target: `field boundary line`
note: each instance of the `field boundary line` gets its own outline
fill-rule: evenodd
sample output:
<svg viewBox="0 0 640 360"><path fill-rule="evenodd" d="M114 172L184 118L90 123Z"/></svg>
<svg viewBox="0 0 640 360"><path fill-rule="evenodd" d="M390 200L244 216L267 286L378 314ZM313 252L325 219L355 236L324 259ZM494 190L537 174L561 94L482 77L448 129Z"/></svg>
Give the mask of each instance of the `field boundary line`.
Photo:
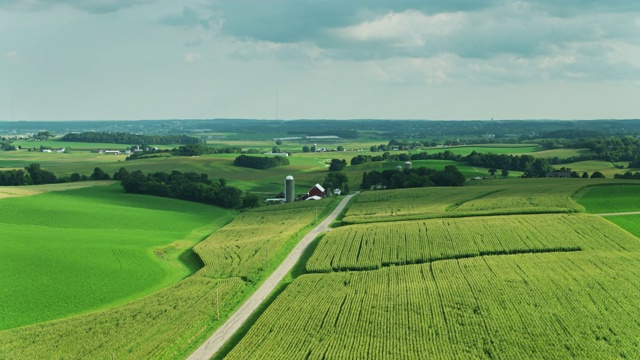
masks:
<svg viewBox="0 0 640 360"><path fill-rule="evenodd" d="M640 211L635 211L633 212L626 212L608 213L598 214L594 214L595 216L599 216L603 217L608 216L616 216L635 215L640 215Z"/></svg>
<svg viewBox="0 0 640 360"><path fill-rule="evenodd" d="M242 326L269 295L290 271L300 258L306 249L320 233L326 232L332 230L329 226L337 217L357 192L355 194L347 195L330 214L328 217L303 237L303 238L293 249L285 259L278 267L235 313L221 326L197 349L186 360L207 360L214 356L223 346Z"/></svg>

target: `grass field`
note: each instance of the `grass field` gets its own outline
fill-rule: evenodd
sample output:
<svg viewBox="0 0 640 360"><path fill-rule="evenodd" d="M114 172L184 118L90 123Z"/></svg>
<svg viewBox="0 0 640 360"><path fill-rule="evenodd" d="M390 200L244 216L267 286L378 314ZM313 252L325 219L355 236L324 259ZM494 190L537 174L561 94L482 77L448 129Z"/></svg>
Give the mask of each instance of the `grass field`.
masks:
<svg viewBox="0 0 640 360"><path fill-rule="evenodd" d="M598 214L604 213L629 212L640 211L640 182L636 185L621 185L599 186L589 187L579 194L576 201L583 206L588 212Z"/></svg>
<svg viewBox="0 0 640 360"><path fill-rule="evenodd" d="M197 269L198 265L181 256L207 233L229 221L232 216L229 211L214 207L167 199L127 195L116 185L107 187L95 187L61 192L57 191L34 196L6 198L0 202L0 227L1 237L0 271L3 275L0 323L0 330L54 319L107 307L140 297L183 279Z"/></svg>
<svg viewBox="0 0 640 360"><path fill-rule="evenodd" d="M270 272L279 264L289 251L312 226L326 216L338 202L338 197L321 201L270 206L243 213L226 226L199 243L194 249L205 265L200 270L185 279L147 296L112 308L54 321L25 326L0 332L0 358L23 359L39 358L44 354L50 358L112 358L140 359L145 358L184 358L204 341L257 287ZM131 196L131 205L138 204L153 208L155 198L145 197L145 201L137 201ZM162 224L158 224L159 228L172 228L174 221L161 216ZM174 217L168 210L166 216ZM269 231L259 231L261 227Z"/></svg>

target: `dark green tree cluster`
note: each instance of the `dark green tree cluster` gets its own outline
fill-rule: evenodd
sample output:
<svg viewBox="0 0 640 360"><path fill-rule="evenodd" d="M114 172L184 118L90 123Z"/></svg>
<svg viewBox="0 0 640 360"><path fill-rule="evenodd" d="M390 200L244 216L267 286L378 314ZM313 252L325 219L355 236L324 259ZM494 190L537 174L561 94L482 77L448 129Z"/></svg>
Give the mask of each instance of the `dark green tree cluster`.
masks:
<svg viewBox="0 0 640 360"><path fill-rule="evenodd" d="M553 171L553 167L549 164L547 160L542 158L536 158L530 155L522 155L490 154L484 154L473 151L472 153L462 159L473 166L484 167L496 169L501 169L525 172L524 177L545 177L549 171Z"/></svg>
<svg viewBox="0 0 640 360"><path fill-rule="evenodd" d="M256 156L240 155L234 161L234 165L237 166L258 169L266 169L275 167L280 166L285 166L290 164L288 157L277 156L267 157Z"/></svg>
<svg viewBox="0 0 640 360"><path fill-rule="evenodd" d="M579 156L575 156L564 159L557 159L559 158L550 159L550 163L565 163L589 160L601 160L613 162L622 161L628 161L633 162L640 154L640 139L633 137L626 136L620 137L600 137L594 136L589 138L575 139L571 138L567 139L546 139L539 142L543 147L548 149L565 148L582 149L586 148L590 150L590 153Z"/></svg>
<svg viewBox="0 0 640 360"><path fill-rule="evenodd" d="M347 164L346 160L342 159L332 159L329 167L329 171L334 172L340 171L344 169L345 168Z"/></svg>
<svg viewBox="0 0 640 360"><path fill-rule="evenodd" d="M61 141L72 142L104 143L127 144L156 144L160 145L177 144L196 144L201 142L201 139L186 135L142 135L123 132L84 132L80 133L68 133L60 139Z"/></svg>
<svg viewBox="0 0 640 360"><path fill-rule="evenodd" d="M628 171L623 174L615 174L614 177L616 179L627 179L640 180L640 172L637 172L633 173L630 171Z"/></svg>
<svg viewBox="0 0 640 360"><path fill-rule="evenodd" d="M391 170L364 172L361 189L382 188L388 189L407 188L435 186L463 186L465 182L465 177L454 165L448 165L441 171L436 170L423 167L419 168L398 170Z"/></svg>
<svg viewBox="0 0 640 360"><path fill-rule="evenodd" d="M199 174L192 172L183 173L175 170L170 173L160 172L145 174L138 170L127 174L120 174L119 176L124 176L121 183L125 191L129 193L143 194L181 199L215 205L227 208L240 208L244 206L257 206L259 201L258 197L251 195L243 195L241 190L235 187L227 186L225 180L221 179L214 181L209 180L207 174Z"/></svg>
<svg viewBox="0 0 640 360"><path fill-rule="evenodd" d="M237 147L228 147L220 148L210 147L203 144L188 144L172 150L172 154L178 156L197 156L209 154L234 153L242 153L242 149Z"/></svg>
<svg viewBox="0 0 640 360"><path fill-rule="evenodd" d="M17 147L10 142L8 141L0 141L0 150L5 151L14 151L18 149Z"/></svg>
<svg viewBox="0 0 640 360"><path fill-rule="evenodd" d="M27 175L23 170L7 170L5 171L0 171L0 186L16 186L27 185L31 184L30 179Z"/></svg>

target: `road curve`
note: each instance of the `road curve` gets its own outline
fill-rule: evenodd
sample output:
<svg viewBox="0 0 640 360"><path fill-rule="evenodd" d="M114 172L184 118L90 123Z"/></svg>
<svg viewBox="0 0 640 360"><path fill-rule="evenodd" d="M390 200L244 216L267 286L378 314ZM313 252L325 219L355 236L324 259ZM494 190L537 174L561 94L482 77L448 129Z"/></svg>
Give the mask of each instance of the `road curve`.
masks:
<svg viewBox="0 0 640 360"><path fill-rule="evenodd" d="M351 195L347 195L331 213L328 217L306 235L294 248L291 252L280 265L242 306L208 339L195 351L186 360L208 360L226 343L245 322L290 271L300 258L305 250L316 237L321 233L330 230L329 226L336 218L345 207L350 200L355 194Z"/></svg>

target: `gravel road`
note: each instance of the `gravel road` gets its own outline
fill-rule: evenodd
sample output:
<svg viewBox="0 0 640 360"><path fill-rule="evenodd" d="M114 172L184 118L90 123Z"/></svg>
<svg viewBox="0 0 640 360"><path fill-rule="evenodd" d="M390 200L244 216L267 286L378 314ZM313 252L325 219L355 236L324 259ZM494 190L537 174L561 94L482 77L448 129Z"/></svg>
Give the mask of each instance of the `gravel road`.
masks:
<svg viewBox="0 0 640 360"><path fill-rule="evenodd" d="M351 195L347 195L339 204L328 217L306 235L294 248L291 252L281 264L246 302L207 340L195 351L186 359L190 360L201 360L210 359L235 333L245 322L290 271L300 258L305 250L316 237L322 233L330 230L329 226L336 218L350 200L355 194Z"/></svg>

